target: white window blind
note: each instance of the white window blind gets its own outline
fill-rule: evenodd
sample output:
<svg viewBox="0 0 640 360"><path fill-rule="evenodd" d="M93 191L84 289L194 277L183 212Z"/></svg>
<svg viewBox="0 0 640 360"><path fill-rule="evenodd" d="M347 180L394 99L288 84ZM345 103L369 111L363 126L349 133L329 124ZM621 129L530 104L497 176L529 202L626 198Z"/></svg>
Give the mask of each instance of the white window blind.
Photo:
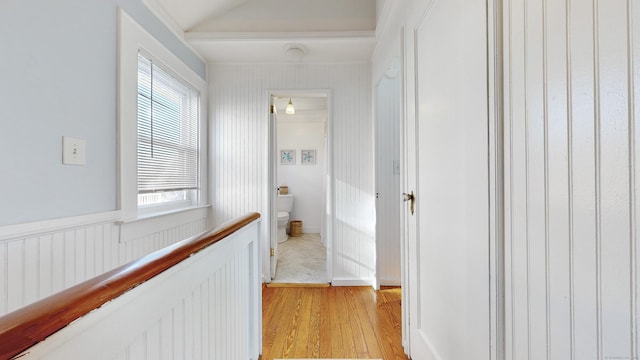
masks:
<svg viewBox="0 0 640 360"><path fill-rule="evenodd" d="M185 200L184 195L198 188L199 158L199 128L198 124L199 100L197 92L177 79L154 62L140 53L138 57L138 86L137 127L138 131L137 156L138 204L143 205L176 200ZM173 196L158 196L162 193L177 193L179 197Z"/></svg>

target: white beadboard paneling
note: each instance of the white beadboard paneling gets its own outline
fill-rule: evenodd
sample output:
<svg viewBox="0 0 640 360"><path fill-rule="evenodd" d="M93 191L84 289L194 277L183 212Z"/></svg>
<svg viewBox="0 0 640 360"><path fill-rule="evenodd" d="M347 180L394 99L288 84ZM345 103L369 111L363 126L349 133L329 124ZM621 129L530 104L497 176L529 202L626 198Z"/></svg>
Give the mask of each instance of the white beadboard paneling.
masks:
<svg viewBox="0 0 640 360"><path fill-rule="evenodd" d="M198 212L192 217L182 217L170 227L164 226L158 231L153 227L147 227L145 235L144 230L138 229L139 237L121 243L119 225L113 222L88 224L84 222L74 225L72 221L56 220L56 224L65 223L67 228L57 225L48 232L45 226L35 225L42 233L37 233L27 228L23 229L28 236L12 238L3 238L0 242L0 315L5 314L130 261L171 244L202 232L208 228L207 211Z"/></svg>
<svg viewBox="0 0 640 360"><path fill-rule="evenodd" d="M32 348L23 357L27 359L112 358L131 359L157 359L166 356L177 359L258 359L261 330L256 331L254 324L259 324L261 297L259 267L252 265L258 257L259 221L255 221L221 241L203 250L78 320Z"/></svg>
<svg viewBox="0 0 640 360"><path fill-rule="evenodd" d="M9 275L8 260L8 243L0 243L0 307L0 313L6 313L8 308L8 300L9 294L7 290L8 288Z"/></svg>
<svg viewBox="0 0 640 360"><path fill-rule="evenodd" d="M258 211L268 218L268 117L269 91L318 89L329 90L330 118L333 141L333 160L335 219L332 243L332 270L334 277L371 281L375 270L374 248L373 125L371 114L370 64L210 64L208 73L211 80L210 93L210 107L211 131L214 139L211 146L212 174L211 186L214 222L218 223L250 211ZM264 225L261 230L265 249L268 249L269 227ZM268 274L268 252L263 253L263 274Z"/></svg>
<svg viewBox="0 0 640 360"><path fill-rule="evenodd" d="M512 0L505 2L505 188L506 352L509 359L536 358L589 359L638 358L637 217L637 147L636 102L638 30L634 21L639 14L632 1L578 1Z"/></svg>
<svg viewBox="0 0 640 360"><path fill-rule="evenodd" d="M631 217L631 234L630 238L632 278L631 300L632 306L631 312L632 342L631 356L640 359L640 334L639 303L640 289L638 285L639 270L638 261L640 257L640 252L638 244L638 223L640 219L640 205L638 201L640 194L638 183L640 176L640 156L638 155L640 139L640 126L637 125L640 118L640 92L636 88L640 82L640 61L629 61L629 107L630 161L631 169L630 173ZM629 6L628 25L630 33L629 38L629 56L631 60L640 55L640 10L640 6Z"/></svg>

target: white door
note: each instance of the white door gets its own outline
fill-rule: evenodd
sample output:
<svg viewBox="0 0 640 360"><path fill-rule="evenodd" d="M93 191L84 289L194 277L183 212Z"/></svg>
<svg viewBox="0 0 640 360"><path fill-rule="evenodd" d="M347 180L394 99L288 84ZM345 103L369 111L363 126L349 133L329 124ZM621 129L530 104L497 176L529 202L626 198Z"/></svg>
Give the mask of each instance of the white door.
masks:
<svg viewBox="0 0 640 360"><path fill-rule="evenodd" d="M410 95L407 134L409 149L406 161L415 164L416 171L407 173L407 191L415 190L415 216L406 216L409 233L409 272L410 352L413 359L483 360L491 357L489 287L489 254L488 133L486 0L425 0L416 2L407 43L412 45L408 55L408 89Z"/></svg>
<svg viewBox="0 0 640 360"><path fill-rule="evenodd" d="M278 191L277 184L277 163L278 159L277 148L277 114L275 110L275 106L273 97L271 97L271 102L269 118L269 169L270 197L270 251L270 275L271 279L275 278L277 265L278 253L277 228L278 223L277 216L277 211Z"/></svg>
<svg viewBox="0 0 640 360"><path fill-rule="evenodd" d="M377 286L401 286L401 221L400 210L401 206L400 159L400 92L401 88L399 60L394 60L385 74L375 88L376 99L375 116L375 159L376 215L376 282Z"/></svg>

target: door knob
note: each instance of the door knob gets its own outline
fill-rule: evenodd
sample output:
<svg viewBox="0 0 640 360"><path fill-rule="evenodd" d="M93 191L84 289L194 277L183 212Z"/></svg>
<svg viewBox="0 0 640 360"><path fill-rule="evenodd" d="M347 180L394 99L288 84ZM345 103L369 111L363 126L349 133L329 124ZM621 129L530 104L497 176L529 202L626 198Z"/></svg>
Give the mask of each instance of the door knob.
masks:
<svg viewBox="0 0 640 360"><path fill-rule="evenodd" d="M414 214L415 196L413 191L409 192L411 193L403 193L403 201L410 201L410 210L412 215Z"/></svg>

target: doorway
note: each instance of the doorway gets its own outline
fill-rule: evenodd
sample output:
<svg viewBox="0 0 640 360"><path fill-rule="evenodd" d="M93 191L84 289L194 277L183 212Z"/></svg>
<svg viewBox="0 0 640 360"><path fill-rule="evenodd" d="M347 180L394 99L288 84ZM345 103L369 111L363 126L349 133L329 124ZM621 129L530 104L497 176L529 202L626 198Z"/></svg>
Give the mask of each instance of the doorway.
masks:
<svg viewBox="0 0 640 360"><path fill-rule="evenodd" d="M270 129L270 174L271 204L270 226L271 284L294 283L317 284L328 284L330 277L329 262L331 212L328 211L330 202L330 150L329 101L328 92L320 91L277 91L269 94L271 104Z"/></svg>

